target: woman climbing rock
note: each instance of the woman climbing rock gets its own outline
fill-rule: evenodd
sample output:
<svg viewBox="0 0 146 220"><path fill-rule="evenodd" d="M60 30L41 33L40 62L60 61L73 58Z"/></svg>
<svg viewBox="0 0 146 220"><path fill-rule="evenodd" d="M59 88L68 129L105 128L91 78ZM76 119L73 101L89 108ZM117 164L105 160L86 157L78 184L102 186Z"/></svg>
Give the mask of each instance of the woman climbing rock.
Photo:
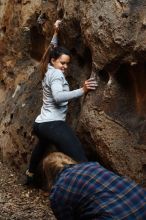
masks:
<svg viewBox="0 0 146 220"><path fill-rule="evenodd" d="M66 49L58 46L58 37L59 26L61 22L60 20L56 20L54 27L54 34L50 45L44 55L41 62L41 66L43 77L42 83L43 91L43 103L40 113L35 120L34 127L34 131L39 139L38 143L35 147L33 151L31 156L29 168L26 173L27 177L27 184L32 184L35 171L39 163L42 159L50 143L54 144L58 151L62 152L68 155L75 160L79 162L87 161L86 155L80 142L74 133L74 131L70 128L66 122L66 117L67 111L68 101L73 99L78 98L96 89L97 84L94 78L87 79L81 88L71 91L69 90L69 86L67 81L65 77L68 66L71 60L71 56L70 52Z"/></svg>

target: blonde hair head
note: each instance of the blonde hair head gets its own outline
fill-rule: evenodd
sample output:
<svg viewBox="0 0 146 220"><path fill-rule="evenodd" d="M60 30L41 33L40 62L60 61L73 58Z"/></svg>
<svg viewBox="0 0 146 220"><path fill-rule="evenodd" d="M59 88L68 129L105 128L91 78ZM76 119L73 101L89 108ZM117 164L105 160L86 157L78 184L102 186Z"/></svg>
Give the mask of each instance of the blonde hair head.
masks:
<svg viewBox="0 0 146 220"><path fill-rule="evenodd" d="M65 165L72 164L77 164L77 162L73 160L73 159L66 155L60 152L52 152L54 153L50 153L47 157L44 158L43 163L43 171L46 181L46 186L50 191L50 187L51 188L56 177L59 172L61 172Z"/></svg>

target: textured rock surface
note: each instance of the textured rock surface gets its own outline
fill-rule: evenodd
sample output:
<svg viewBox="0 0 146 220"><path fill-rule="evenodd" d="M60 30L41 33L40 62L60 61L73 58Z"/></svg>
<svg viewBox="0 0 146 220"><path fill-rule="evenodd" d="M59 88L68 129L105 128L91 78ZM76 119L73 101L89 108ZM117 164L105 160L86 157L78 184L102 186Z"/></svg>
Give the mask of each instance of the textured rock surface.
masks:
<svg viewBox="0 0 146 220"><path fill-rule="evenodd" d="M111 0L107 1L103 0L72 1L72 0L29 1L19 0L12 1L8 0L1 0L0 11L0 50L1 64L0 83L0 104L1 116L0 139L1 159L5 162L12 164L19 168L25 167L28 161L30 151L34 144L31 134L31 127L35 117L38 114L41 103L41 87L40 78L37 68L40 59L51 38L52 32L52 25L58 15L63 17L63 24L61 28L60 39L60 44L69 48L72 52L72 64L70 67L68 78L72 88L76 88L82 84L83 80L87 78L91 75L96 77L99 85L97 91L88 95L84 100L72 102L68 117L69 122L76 128L81 139L90 157L98 158L105 166L121 174L127 175L139 182L144 184L146 180L146 90L145 86L146 80L146 55L146 14L145 16L146 5L145 1ZM46 21L41 25L42 18Z"/></svg>

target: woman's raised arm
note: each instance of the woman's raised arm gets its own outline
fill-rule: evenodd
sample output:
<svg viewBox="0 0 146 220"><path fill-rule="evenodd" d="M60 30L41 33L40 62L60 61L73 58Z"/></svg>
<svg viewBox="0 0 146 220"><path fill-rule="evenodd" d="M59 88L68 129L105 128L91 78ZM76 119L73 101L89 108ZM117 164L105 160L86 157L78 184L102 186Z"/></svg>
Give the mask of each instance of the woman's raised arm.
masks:
<svg viewBox="0 0 146 220"><path fill-rule="evenodd" d="M54 25L54 33L50 44L54 47L57 47L58 45L58 35L59 27L61 23L61 20L57 20Z"/></svg>

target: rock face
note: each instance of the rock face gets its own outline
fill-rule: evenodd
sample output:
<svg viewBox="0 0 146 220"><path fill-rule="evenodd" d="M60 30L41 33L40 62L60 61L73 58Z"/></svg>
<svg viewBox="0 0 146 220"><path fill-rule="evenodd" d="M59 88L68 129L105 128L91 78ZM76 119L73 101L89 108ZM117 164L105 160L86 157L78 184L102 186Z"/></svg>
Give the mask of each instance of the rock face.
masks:
<svg viewBox="0 0 146 220"><path fill-rule="evenodd" d="M13 1L7 0L0 0L0 63L1 67L0 82L0 104L1 113L0 118L1 124L0 131L1 155L1 160L14 166L19 169L23 169L28 162L29 156L35 142L32 138L32 126L34 119L39 112L41 104L41 78L37 67L44 51L50 41L52 34L52 27L53 23L58 17L63 18L63 22L60 33L60 44L70 49L72 53L72 65L70 66L68 79L72 88L76 88L80 86L84 80L91 76L95 76L98 82L98 89L94 92L87 95L84 99L73 101L70 105L68 120L77 131L90 159L97 159L105 166L121 174L129 176L141 184L145 184L146 178L146 76L146 14L145 16L146 5L145 1L111 0L89 0L85 1L59 0L38 0L34 1L18 0Z"/></svg>

